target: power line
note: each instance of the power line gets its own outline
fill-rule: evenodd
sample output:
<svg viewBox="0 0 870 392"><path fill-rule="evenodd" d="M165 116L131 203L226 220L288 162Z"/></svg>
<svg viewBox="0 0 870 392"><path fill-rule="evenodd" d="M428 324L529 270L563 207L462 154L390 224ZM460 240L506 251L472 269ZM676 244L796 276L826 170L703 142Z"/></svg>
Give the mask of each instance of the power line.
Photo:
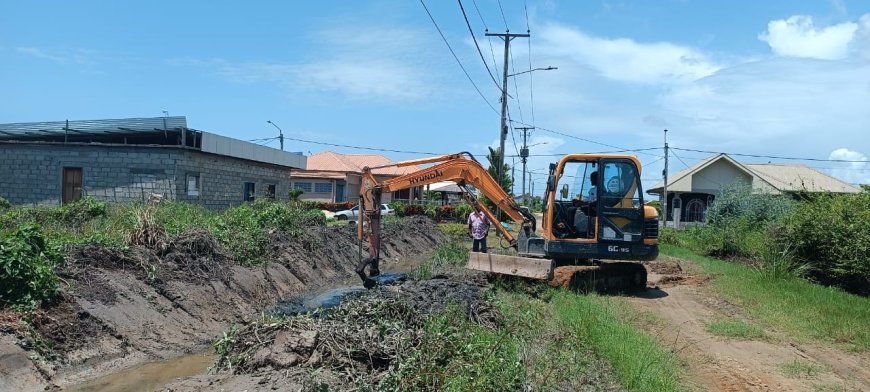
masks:
<svg viewBox="0 0 870 392"><path fill-rule="evenodd" d="M502 17L505 25L506 30L509 30L508 24L506 20L503 8L500 0L498 0L498 3L501 14Z"/></svg>
<svg viewBox="0 0 870 392"><path fill-rule="evenodd" d="M459 65L465 75L480 96L486 103L491 109L491 110L497 114L500 113L495 108L483 94L471 77L458 57L455 52L452 48L423 0L420 0L420 2L439 34L444 42Z"/></svg>
<svg viewBox="0 0 870 392"><path fill-rule="evenodd" d="M498 64L494 54L494 50L492 44L492 38L488 36L487 37L491 54L493 62L493 67L495 70L496 75L499 73ZM484 26L486 33L489 30L487 25L477 4L476 0L471 0L474 6L478 16ZM501 88L498 89L501 90Z"/></svg>
<svg viewBox="0 0 870 392"><path fill-rule="evenodd" d="M375 151L387 152L402 153L424 155L445 155L442 153L426 152L416 151L396 150L392 149L378 148L359 146L340 144L316 141L309 140L285 136L285 140L290 140L307 143L337 147L366 150Z"/></svg>
<svg viewBox="0 0 870 392"><path fill-rule="evenodd" d="M623 147L617 146L595 141L555 130L546 128L532 124L528 124L523 122L512 121L525 126L534 127L537 129L547 132L571 138L583 141L594 144L616 149L626 151L632 151L631 149L627 149ZM644 155L648 155L656 157L661 157L660 155L656 155L647 153L643 153ZM653 147L648 149L644 149L639 151L644 151L654 149Z"/></svg>
<svg viewBox="0 0 870 392"><path fill-rule="evenodd" d="M723 154L737 156L772 159L789 160L818 161L816 162L833 162L856 163L870 163L870 160L854 160L832 159L809 158L795 157L770 156L766 155L760 155L739 153L721 152L691 149L671 147L672 149L684 151L713 154Z"/></svg>
<svg viewBox="0 0 870 392"><path fill-rule="evenodd" d="M575 152L569 153L562 153L540 154L531 154L527 156L531 157L560 157L568 155L577 154L612 154L630 152L637 152L655 150L659 149L661 147L648 147L650 148L630 149L625 149L605 151L583 152L579 153ZM649 163L653 163L658 161L654 161ZM663 157L658 159L660 160L664 158Z"/></svg>
<svg viewBox="0 0 870 392"><path fill-rule="evenodd" d="M484 57L469 21L466 13L462 4L461 0L458 0L459 5L463 15L465 21L479 55L484 64L489 75L499 91L502 90L498 83L489 67L488 63Z"/></svg>

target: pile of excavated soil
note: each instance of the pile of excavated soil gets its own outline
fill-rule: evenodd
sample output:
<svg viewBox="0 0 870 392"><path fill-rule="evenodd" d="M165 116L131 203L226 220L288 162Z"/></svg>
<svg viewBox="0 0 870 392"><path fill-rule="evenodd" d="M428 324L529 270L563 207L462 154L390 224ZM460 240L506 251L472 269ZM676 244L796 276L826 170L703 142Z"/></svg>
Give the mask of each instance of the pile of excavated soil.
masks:
<svg viewBox="0 0 870 392"><path fill-rule="evenodd" d="M214 389L275 390L318 390L328 384L329 389L345 390L364 385L373 387L400 364L402 358L419 349L427 317L443 311L449 306L456 306L468 319L485 326L496 327L501 321L501 313L485 298L488 289L485 280L476 281L456 280L446 277L420 281L407 281L400 285L379 287L348 298L339 306L307 315L299 315L282 319L266 318L249 323L230 333L215 345L223 354L216 364L217 374L193 377L170 384L165 389L175 391L199 390L206 387Z"/></svg>
<svg viewBox="0 0 870 392"><path fill-rule="evenodd" d="M124 251L89 245L70 250L60 274L63 280L63 294L57 301L30 315L30 328L0 327L0 369L14 369L16 377L0 386L0 390L38 390L55 385L65 386L145 362L174 357L207 349L215 338L231 324L246 321L282 299L294 297L307 289L329 285L351 277L358 260L358 242L353 228L313 227L302 235L273 234L266 264L244 268L206 231L192 230L170 239L160 250L137 247ZM419 257L432 251L442 237L434 223L425 218L413 218L385 225L385 245L381 254L386 264L392 259Z"/></svg>

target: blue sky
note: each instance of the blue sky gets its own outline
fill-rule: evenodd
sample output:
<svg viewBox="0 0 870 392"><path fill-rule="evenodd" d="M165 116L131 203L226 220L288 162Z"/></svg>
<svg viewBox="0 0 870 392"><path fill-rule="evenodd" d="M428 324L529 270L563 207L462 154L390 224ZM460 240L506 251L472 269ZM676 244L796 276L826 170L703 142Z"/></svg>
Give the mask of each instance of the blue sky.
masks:
<svg viewBox="0 0 870 392"><path fill-rule="evenodd" d="M11 122L160 116L164 108L172 115L186 115L191 127L243 139L271 138L276 132L265 120L275 121L288 137L332 143L429 152L470 151L480 156L497 141L499 119L463 74L418 0L314 2L144 1L25 1L0 3L0 122ZM511 73L548 65L560 68L512 77L509 84L511 118L554 131L535 130L530 140L532 155L598 151L660 147L663 129L668 127L671 147L765 155L864 160L870 155L870 1L554 1L462 0L470 22L490 68L501 70L502 41L483 37L485 26L494 32L531 30L531 39L514 40ZM498 107L499 90L487 74L456 1L425 1L469 75L491 105ZM853 183L870 183L870 165L858 162L803 162ZM661 172L660 150L637 152L645 165L645 185L650 186ZM366 151L287 141L287 150L315 152L327 149L349 153ZM707 154L678 150L670 171L678 171ZM539 180L551 157L532 157L530 166ZM418 158L416 154L385 153L395 159ZM777 159L741 158L751 163Z"/></svg>

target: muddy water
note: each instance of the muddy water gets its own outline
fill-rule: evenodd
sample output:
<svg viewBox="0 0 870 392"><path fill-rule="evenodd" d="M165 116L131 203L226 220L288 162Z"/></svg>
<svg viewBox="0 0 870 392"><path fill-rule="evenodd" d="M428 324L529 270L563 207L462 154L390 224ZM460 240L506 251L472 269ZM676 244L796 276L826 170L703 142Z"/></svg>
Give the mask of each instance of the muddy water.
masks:
<svg viewBox="0 0 870 392"><path fill-rule="evenodd" d="M65 391L76 392L108 391L117 392L150 391L159 389L176 378L192 376L206 373L207 369L216 361L217 356L209 353L198 353L163 361L148 363L119 372L110 374L87 382L64 389Z"/></svg>

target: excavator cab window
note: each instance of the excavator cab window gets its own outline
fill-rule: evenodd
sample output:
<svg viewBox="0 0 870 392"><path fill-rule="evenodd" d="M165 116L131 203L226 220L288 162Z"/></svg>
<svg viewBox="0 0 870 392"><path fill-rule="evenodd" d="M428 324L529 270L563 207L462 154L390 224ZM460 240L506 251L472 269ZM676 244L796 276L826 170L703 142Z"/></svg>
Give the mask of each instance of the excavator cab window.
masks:
<svg viewBox="0 0 870 392"><path fill-rule="evenodd" d="M587 161L570 161L563 164L562 172L558 174L558 197L553 204L552 234L558 238L565 239L590 239L595 237L595 217L597 213L597 202L600 186L598 182L596 173L598 164L597 159Z"/></svg>
<svg viewBox="0 0 870 392"><path fill-rule="evenodd" d="M605 240L628 241L635 241L641 239L643 226L643 202L640 182L636 165L633 161L625 159L614 159L605 161L601 166L600 175L602 184L600 206L601 219L599 223L599 239Z"/></svg>

